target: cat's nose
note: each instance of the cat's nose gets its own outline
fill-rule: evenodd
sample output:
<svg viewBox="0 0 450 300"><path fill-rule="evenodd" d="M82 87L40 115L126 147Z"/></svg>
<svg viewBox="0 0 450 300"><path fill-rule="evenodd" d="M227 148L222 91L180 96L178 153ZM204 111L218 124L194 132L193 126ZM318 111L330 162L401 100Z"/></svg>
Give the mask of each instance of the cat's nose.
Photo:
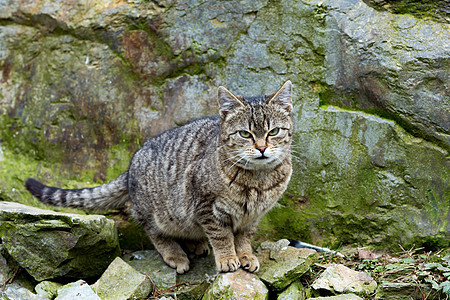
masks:
<svg viewBox="0 0 450 300"><path fill-rule="evenodd" d="M261 154L263 154L267 147L263 146L260 146L255 148L260 151Z"/></svg>

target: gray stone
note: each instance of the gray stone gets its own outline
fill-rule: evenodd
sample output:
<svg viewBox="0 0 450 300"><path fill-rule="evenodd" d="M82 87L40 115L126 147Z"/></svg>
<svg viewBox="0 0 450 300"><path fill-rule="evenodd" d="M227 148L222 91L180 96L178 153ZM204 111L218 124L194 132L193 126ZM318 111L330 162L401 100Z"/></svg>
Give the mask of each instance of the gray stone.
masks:
<svg viewBox="0 0 450 300"><path fill-rule="evenodd" d="M381 282L378 287L376 292L375 299L383 299L402 300L419 299L425 297L425 296L429 299L441 299L439 293L431 288L431 286L426 284L420 284L404 282Z"/></svg>
<svg viewBox="0 0 450 300"><path fill-rule="evenodd" d="M154 250L143 250L124 255L123 260L139 272L148 274L155 284L158 289L167 289L179 284L175 290L178 299L200 299L213 281L218 273L215 264L214 256L211 254L206 257L190 257L190 271L181 275L177 274L175 269L171 268L165 264L158 252Z"/></svg>
<svg viewBox="0 0 450 300"><path fill-rule="evenodd" d="M79 277L83 276L90 277L100 275L114 258L120 253L117 233L114 223L103 216L95 215L87 215L65 214L36 208L10 202L0 202L0 235L4 248L16 262L38 281L59 277Z"/></svg>
<svg viewBox="0 0 450 300"><path fill-rule="evenodd" d="M190 269L187 273L177 276L177 283L183 282L187 282L191 283L198 284L205 282L212 283L218 273L215 263L215 259L213 253L212 253L206 257L190 257L191 264L190 265Z"/></svg>
<svg viewBox="0 0 450 300"><path fill-rule="evenodd" d="M304 290L304 288L300 281L294 281L288 288L278 295L277 300L305 300L306 298L306 294Z"/></svg>
<svg viewBox="0 0 450 300"><path fill-rule="evenodd" d="M284 289L306 272L308 271L311 266L318 259L318 255L316 251L309 249L300 249L292 247L286 245L285 241L282 240L276 243L263 243L256 253L260 261L260 269L258 273L259 278L271 288L276 291L281 291Z"/></svg>
<svg viewBox="0 0 450 300"><path fill-rule="evenodd" d="M102 300L92 289L86 282L82 280L78 280L77 282L70 283L63 286L58 289L57 296L54 300L74 300L78 299L89 300Z"/></svg>
<svg viewBox="0 0 450 300"><path fill-rule="evenodd" d="M207 290L214 281L218 273L216 266L214 256L212 252L211 254L206 257L190 257L190 268L189 272L181 275L177 275L177 284L186 283L188 283L187 286L183 284L177 291L177 296L179 300L201 299Z"/></svg>
<svg viewBox="0 0 450 300"><path fill-rule="evenodd" d="M159 289L166 289L173 286L177 284L177 275L176 270L168 266L162 259L160 255L157 251L153 250L146 250L142 251L138 251L128 254L124 255L123 260L132 267L143 274L147 273Z"/></svg>
<svg viewBox="0 0 450 300"><path fill-rule="evenodd" d="M109 299L113 300L118 299L126 300L131 299L140 299L148 296L152 288L151 280L145 275L137 271L125 262L118 256L110 265L100 278L92 287L92 288L101 299Z"/></svg>
<svg viewBox="0 0 450 300"><path fill-rule="evenodd" d="M35 290L37 294L47 299L53 299L58 296L58 289L62 287L62 284L54 282L48 281L42 281L35 286Z"/></svg>
<svg viewBox="0 0 450 300"><path fill-rule="evenodd" d="M326 269L313 283L311 287L316 290L326 290L335 293L347 293L370 294L376 290L377 284L368 273L355 271L341 264L333 264Z"/></svg>
<svg viewBox="0 0 450 300"><path fill-rule="evenodd" d="M5 288L0 291L0 295L2 299L27 300L46 300L50 298L35 294L27 288L23 286L24 285L18 282L14 282L6 285Z"/></svg>
<svg viewBox="0 0 450 300"><path fill-rule="evenodd" d="M257 276L241 269L237 270L238 271L227 273L222 273L218 275L213 283L206 292L202 299L205 300L221 299L226 300L236 300L240 299L257 300L269 299L268 290L262 281L259 280Z"/></svg>
<svg viewBox="0 0 450 300"><path fill-rule="evenodd" d="M14 272L10 266L9 266L7 261L5 257L0 253L0 282L6 282Z"/></svg>

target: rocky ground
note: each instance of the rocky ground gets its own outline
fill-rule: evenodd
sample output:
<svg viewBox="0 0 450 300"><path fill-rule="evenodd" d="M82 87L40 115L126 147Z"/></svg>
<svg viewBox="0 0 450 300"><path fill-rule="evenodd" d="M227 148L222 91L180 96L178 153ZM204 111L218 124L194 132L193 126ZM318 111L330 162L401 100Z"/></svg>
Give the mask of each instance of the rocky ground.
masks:
<svg viewBox="0 0 450 300"><path fill-rule="evenodd" d="M2 240L0 262L1 296L5 299L73 299L77 297L88 299L292 299L448 299L450 295L450 248L428 253L425 249L403 249L400 244L396 250L386 251L375 251L347 246L334 253L319 253L311 249L292 247L293 242L285 239L274 242L262 242L256 251L262 267L255 275L242 270L231 273L217 273L212 255L203 258L191 257L191 271L179 276L175 270L166 265L155 250L120 251L118 234L114 222L101 215L82 215L58 213L9 202L0 202L0 235Z"/></svg>

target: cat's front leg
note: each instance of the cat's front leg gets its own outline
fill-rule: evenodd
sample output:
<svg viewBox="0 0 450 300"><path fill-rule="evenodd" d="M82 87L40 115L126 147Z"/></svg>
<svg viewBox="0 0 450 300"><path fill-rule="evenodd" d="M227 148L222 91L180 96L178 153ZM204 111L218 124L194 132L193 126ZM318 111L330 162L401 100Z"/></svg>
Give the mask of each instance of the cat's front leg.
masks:
<svg viewBox="0 0 450 300"><path fill-rule="evenodd" d="M219 221L214 215L207 218L203 218L200 223L204 230L205 234L206 234L213 249L217 268L221 272L232 272L236 270L240 267L240 262L236 254L234 243L234 236L230 225L226 225Z"/></svg>
<svg viewBox="0 0 450 300"><path fill-rule="evenodd" d="M243 229L238 230L236 234L234 239L235 249L241 265L243 269L253 273L259 271L259 262L256 256L252 253L251 241L254 234L257 228L257 224L255 224L249 228Z"/></svg>

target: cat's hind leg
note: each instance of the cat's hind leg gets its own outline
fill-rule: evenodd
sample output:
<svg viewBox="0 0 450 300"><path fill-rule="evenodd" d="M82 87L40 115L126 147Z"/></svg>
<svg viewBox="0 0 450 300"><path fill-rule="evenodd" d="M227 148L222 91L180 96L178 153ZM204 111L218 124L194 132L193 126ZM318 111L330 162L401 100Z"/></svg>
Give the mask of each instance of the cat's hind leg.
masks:
<svg viewBox="0 0 450 300"><path fill-rule="evenodd" d="M186 248L189 252L194 254L197 256L204 257L209 255L210 253L210 249L208 243L206 239L202 239L204 240L187 240L183 241L184 244Z"/></svg>
<svg viewBox="0 0 450 300"><path fill-rule="evenodd" d="M174 239L166 236L160 233L157 233L153 230L146 230L149 237L151 241L155 247L162 257L165 263L176 270L178 274L183 274L189 270L189 260L187 255L182 248L178 242Z"/></svg>

